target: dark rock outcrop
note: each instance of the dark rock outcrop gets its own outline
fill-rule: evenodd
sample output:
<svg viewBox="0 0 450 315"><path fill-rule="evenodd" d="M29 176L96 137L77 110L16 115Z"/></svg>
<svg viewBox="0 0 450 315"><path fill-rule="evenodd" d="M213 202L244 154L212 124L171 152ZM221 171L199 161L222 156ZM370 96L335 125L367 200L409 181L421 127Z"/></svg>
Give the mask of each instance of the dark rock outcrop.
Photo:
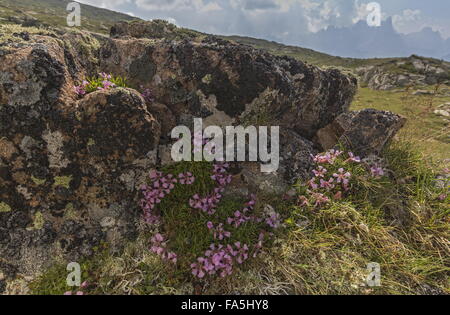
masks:
<svg viewBox="0 0 450 315"><path fill-rule="evenodd" d="M158 30L154 38L151 31L154 27L144 27L145 23L118 24L115 32L115 37L102 47L100 54L101 58L101 68L105 71L127 76L135 86L143 85L153 90L157 101L166 105L176 117L203 117L206 124L232 124L250 119L262 113L268 113L267 123L291 129L303 137L311 139L319 129L329 124L340 114L347 111L356 89L356 79L347 77L336 70L323 70L288 57L277 57L265 52L246 46L234 44L211 36L205 36L190 40L166 40L172 37L175 31L167 26ZM139 38L130 38L137 33Z"/></svg>
<svg viewBox="0 0 450 315"><path fill-rule="evenodd" d="M367 109L357 112L351 112L342 114L331 124L320 130L317 134L317 140L323 149L327 150L332 148L338 144L342 145L346 148L363 157L380 154L385 146L397 133L404 125L407 121L404 117L385 111L380 111L373 109Z"/></svg>

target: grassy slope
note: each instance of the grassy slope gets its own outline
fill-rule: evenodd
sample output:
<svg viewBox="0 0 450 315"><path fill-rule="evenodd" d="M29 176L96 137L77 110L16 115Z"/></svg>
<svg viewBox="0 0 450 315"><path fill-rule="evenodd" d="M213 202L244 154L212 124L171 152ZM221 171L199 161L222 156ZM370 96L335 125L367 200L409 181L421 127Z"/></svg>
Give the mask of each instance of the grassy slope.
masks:
<svg viewBox="0 0 450 315"><path fill-rule="evenodd" d="M66 27L66 20L68 12L66 9L68 3L74 1L62 0L0 0L0 23L8 23L8 17L24 18L26 16L34 18L45 24L56 27ZM111 26L115 23L122 20L129 21L137 19L125 14L105 9L97 8L89 5L81 4L82 23L81 28L92 32L108 34Z"/></svg>
<svg viewBox="0 0 450 315"><path fill-rule="evenodd" d="M415 96L411 94L413 90L399 91L375 91L368 88L360 88L356 96L352 105L352 109L357 110L368 108L373 108L381 110L389 110L402 115L408 118L408 122L399 135L402 139L413 142L426 153L428 157L432 158L436 161L443 161L450 158L450 120L437 115L433 113L437 106L450 101L450 96L440 93L439 90L433 95L425 95ZM429 87L430 90L434 90L434 87Z"/></svg>

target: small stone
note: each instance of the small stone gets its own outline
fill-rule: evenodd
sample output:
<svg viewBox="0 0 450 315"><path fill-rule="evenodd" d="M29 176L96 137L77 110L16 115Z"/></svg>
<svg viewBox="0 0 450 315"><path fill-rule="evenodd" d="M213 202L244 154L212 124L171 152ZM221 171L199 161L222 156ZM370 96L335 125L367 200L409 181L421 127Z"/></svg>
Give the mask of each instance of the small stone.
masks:
<svg viewBox="0 0 450 315"><path fill-rule="evenodd" d="M103 228L110 228L116 225L116 220L114 218L110 217L104 217L100 222L100 226Z"/></svg>
<svg viewBox="0 0 450 315"><path fill-rule="evenodd" d="M450 117L450 112L443 110L436 110L433 112L437 115L446 117Z"/></svg>

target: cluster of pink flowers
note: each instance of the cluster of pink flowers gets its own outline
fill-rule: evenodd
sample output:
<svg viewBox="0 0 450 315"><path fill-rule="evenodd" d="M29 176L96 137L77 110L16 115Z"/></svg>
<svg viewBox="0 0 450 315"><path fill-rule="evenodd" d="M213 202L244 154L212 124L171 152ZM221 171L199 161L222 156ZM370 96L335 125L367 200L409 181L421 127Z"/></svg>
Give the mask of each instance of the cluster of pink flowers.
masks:
<svg viewBox="0 0 450 315"><path fill-rule="evenodd" d="M86 294L81 290L80 290L75 292L71 291L68 291L63 294L65 295L73 295L82 296ZM80 289L86 289L89 285L90 284L86 281L85 280L82 284L81 282Z"/></svg>
<svg viewBox="0 0 450 315"><path fill-rule="evenodd" d="M89 84L89 82L85 80L83 80L81 85L77 86L74 86L74 89L77 95L82 96L84 96L86 93L86 88Z"/></svg>
<svg viewBox="0 0 450 315"><path fill-rule="evenodd" d="M341 151L332 149L332 150L329 151L322 155L321 154L314 156L313 157L313 161L318 164L329 164L333 165L335 161L339 156L343 154L343 152Z"/></svg>
<svg viewBox="0 0 450 315"><path fill-rule="evenodd" d="M98 75L103 79L102 83L102 87L99 87L96 89L101 90L108 90L108 89L116 87L116 86L112 81L111 83L112 76L109 74L104 73L106 72L102 72ZM83 96L87 93L86 89L89 84L90 84L88 81L84 80L81 85L77 86L74 86L74 89L77 95L82 96Z"/></svg>
<svg viewBox="0 0 450 315"><path fill-rule="evenodd" d="M328 204L332 199L337 200L342 199L343 192L348 192L350 185L350 181L352 177L351 173L342 167L333 172L329 169L336 170L336 165L338 158L343 164L356 163L361 163L361 158L356 156L350 151L347 158L343 158L344 152L337 150L330 150L324 154L320 154L312 157L317 166L317 168L312 171L314 177L307 182L307 191L308 197L303 195L298 198L298 204L301 206L310 206L319 207Z"/></svg>
<svg viewBox="0 0 450 315"><path fill-rule="evenodd" d="M266 219L266 224L275 229L276 229L281 226L281 218L279 214L277 213L273 213L267 218Z"/></svg>
<svg viewBox="0 0 450 315"><path fill-rule="evenodd" d="M232 274L234 265L243 263L249 259L250 253L254 258L261 252L266 235L271 234L264 230L260 232L257 242L253 247L237 242L227 245L226 240L231 238L232 234L228 228L237 228L249 221L257 223L266 222L272 229L281 226L279 214L274 213L266 219L260 218L250 214L256 206L256 196L252 194L242 210L236 211L232 217L227 218L226 222L213 223L212 220L206 223L207 229L214 235L214 240L223 244L212 244L208 250L191 265L193 275L200 278L210 275L217 275L224 277ZM175 176L171 174L165 175L161 172L154 170L150 173L150 180L148 184L141 187L144 196L141 202L145 220L151 224L160 222L162 217L153 213L157 206L162 200L176 188L176 184L193 185L196 179L193 174L189 172L179 174ZM216 185L211 195L201 198L197 193L189 200L190 206L195 209L199 209L211 215L216 212L226 186L231 182L232 176L228 174L229 165L225 163L213 164L212 177ZM168 241L162 234L158 233L151 238L150 251L175 264L178 258L177 254L168 250Z"/></svg>
<svg viewBox="0 0 450 315"><path fill-rule="evenodd" d="M199 257L196 262L191 264L192 274L201 279L207 275L213 275L217 274L223 277L232 274L234 263L242 264L249 259L250 251L250 247L246 244L241 244L241 242L236 242L233 244L224 245L220 244L218 245L212 244L209 249L205 252L204 257ZM253 210L256 203L256 195L251 195L250 201L246 203L245 208L241 211L236 211L233 217L227 218L227 223L237 228L246 222L251 221L261 223L263 219L252 216L246 214ZM214 231L214 238L222 241L226 237L231 237L231 233L225 231L223 222L215 227L212 222L207 222L208 229ZM261 252L266 232L262 231L259 235L258 240L253 249L253 257L255 257ZM280 226L280 216L276 213L266 220L269 226L276 228Z"/></svg>
<svg viewBox="0 0 450 315"><path fill-rule="evenodd" d="M231 182L232 176L227 174L227 170L230 164L214 164L213 170L213 174L211 177L216 183L217 185L214 189L213 193L205 197L201 197L197 194L190 199L189 203L192 208L201 210L206 213L213 215L216 211L216 209L222 198L225 187Z"/></svg>
<svg viewBox="0 0 450 315"><path fill-rule="evenodd" d="M195 178L190 172L179 174L178 179L172 174L164 175L160 172L153 170L150 173L150 185L143 185L141 188L144 197L141 201L141 206L144 212L144 217L146 222L150 224L154 224L160 222L160 217L154 214L153 211L157 204L161 203L162 199L168 195L175 188L175 184L178 183L185 185L191 185L195 182Z"/></svg>
<svg viewBox="0 0 450 315"><path fill-rule="evenodd" d="M100 74L99 72L99 76L103 78L103 79L102 83L103 87L99 87L96 89L101 90L107 90L116 86L113 82L110 81L112 77L110 74L106 74L105 72L101 72Z"/></svg>
<svg viewBox="0 0 450 315"><path fill-rule="evenodd" d="M158 255L163 259L171 262L175 264L176 264L177 260L177 255L173 252L168 251L167 248L167 243L163 235L162 235L158 233L159 234L157 234L151 238L151 246L150 250L154 253Z"/></svg>
<svg viewBox="0 0 450 315"><path fill-rule="evenodd" d="M252 220L257 222L261 222L263 220L252 216L247 216L247 214L253 210L255 205L256 205L256 197L253 193L250 197L251 197L250 201L246 203L245 208L241 211L236 211L233 215L233 217L229 217L226 222L230 225L232 225L237 228L243 224L247 222Z"/></svg>
<svg viewBox="0 0 450 315"><path fill-rule="evenodd" d="M221 200L223 196L222 195L223 190L219 189L220 188L215 188L213 193L205 197L201 197L197 194L196 194L190 199L189 203L192 208L201 210L202 211L209 214L209 215L213 215L216 211L216 209Z"/></svg>
<svg viewBox="0 0 450 315"><path fill-rule="evenodd" d="M195 178L192 173L188 172L184 173L182 173L178 175L178 182L183 185L191 185L195 182Z"/></svg>
<svg viewBox="0 0 450 315"><path fill-rule="evenodd" d="M205 252L204 257L199 257L196 263L191 264L192 274L199 278L203 278L207 275L212 275L219 274L222 278L232 274L234 262L241 264L249 258L249 249L248 245L237 242L233 245L235 246L229 245L225 246L212 244L209 249Z"/></svg>
<svg viewBox="0 0 450 315"><path fill-rule="evenodd" d="M208 222L207 225L208 229L213 233L214 239L219 240L224 240L225 238L229 238L231 237L231 233L229 231L225 231L224 229L224 225L225 224L221 223L216 226L211 222Z"/></svg>

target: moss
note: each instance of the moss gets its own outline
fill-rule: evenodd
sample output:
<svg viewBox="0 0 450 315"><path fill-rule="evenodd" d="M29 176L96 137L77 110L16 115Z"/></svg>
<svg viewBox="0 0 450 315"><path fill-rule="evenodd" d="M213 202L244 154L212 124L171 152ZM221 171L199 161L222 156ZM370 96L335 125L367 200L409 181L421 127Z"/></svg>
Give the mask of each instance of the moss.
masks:
<svg viewBox="0 0 450 315"><path fill-rule="evenodd" d="M4 202L0 202L0 213L10 212L12 210L10 206Z"/></svg>

